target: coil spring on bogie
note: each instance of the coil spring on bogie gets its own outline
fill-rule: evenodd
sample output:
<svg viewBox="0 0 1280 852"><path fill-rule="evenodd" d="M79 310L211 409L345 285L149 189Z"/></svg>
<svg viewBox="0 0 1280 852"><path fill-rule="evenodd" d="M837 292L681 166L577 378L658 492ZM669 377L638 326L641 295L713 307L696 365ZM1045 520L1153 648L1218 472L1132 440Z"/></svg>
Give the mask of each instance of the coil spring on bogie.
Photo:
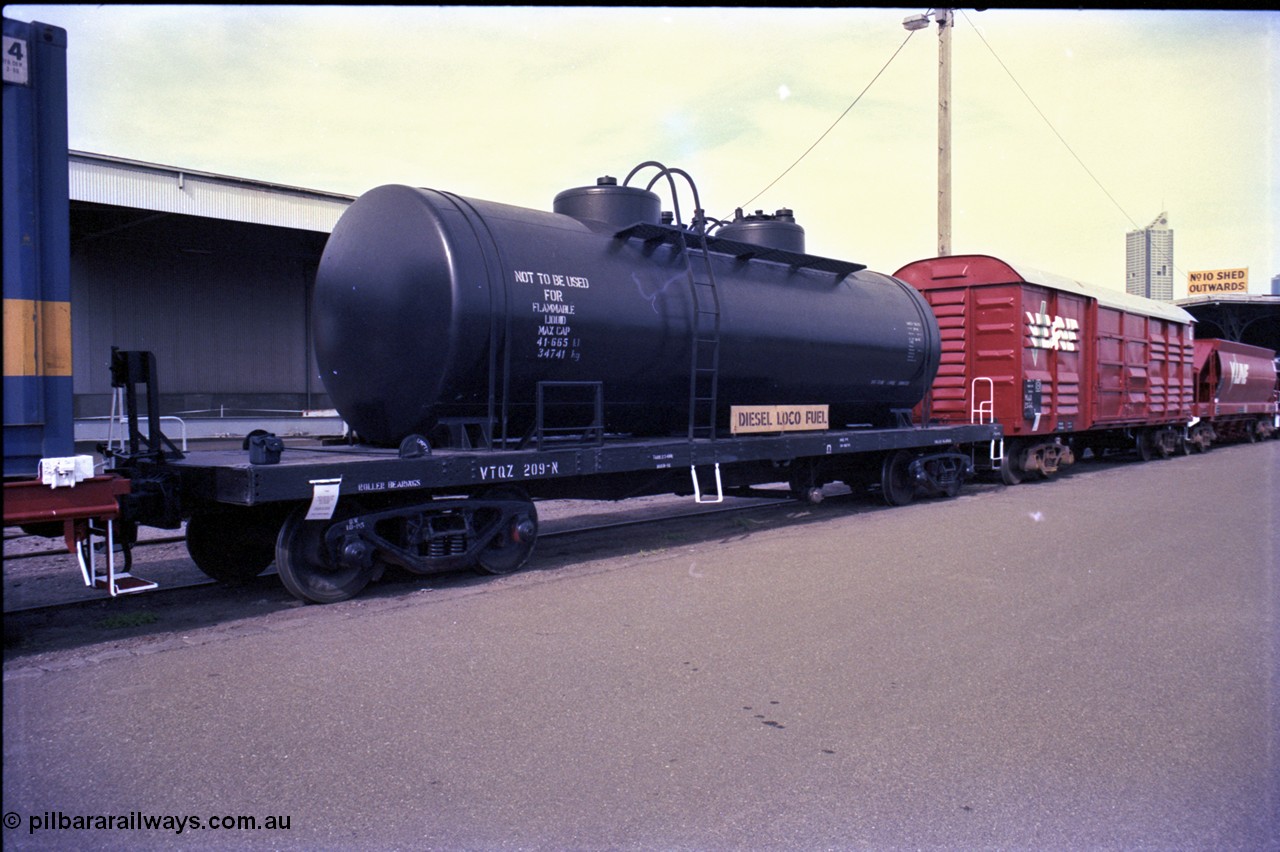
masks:
<svg viewBox="0 0 1280 852"><path fill-rule="evenodd" d="M404 518L403 532L405 545L416 549L419 554L428 558L441 558L461 555L466 552L468 545L468 522L460 515L449 513L437 515L420 514Z"/></svg>
<svg viewBox="0 0 1280 852"><path fill-rule="evenodd" d="M427 555L432 558L439 558L460 555L466 552L467 546L467 536L460 533L435 537L428 542Z"/></svg>

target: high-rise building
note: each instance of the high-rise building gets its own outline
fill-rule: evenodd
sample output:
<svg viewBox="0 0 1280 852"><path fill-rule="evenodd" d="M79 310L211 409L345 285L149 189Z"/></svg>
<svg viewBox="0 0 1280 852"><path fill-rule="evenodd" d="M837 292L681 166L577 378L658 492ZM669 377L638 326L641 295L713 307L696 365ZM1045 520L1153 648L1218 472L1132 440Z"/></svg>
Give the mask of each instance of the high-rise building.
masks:
<svg viewBox="0 0 1280 852"><path fill-rule="evenodd" d="M1173 230L1168 227L1167 212L1163 212L1149 225L1143 229L1128 232L1126 242L1126 293L1164 301L1173 301Z"/></svg>

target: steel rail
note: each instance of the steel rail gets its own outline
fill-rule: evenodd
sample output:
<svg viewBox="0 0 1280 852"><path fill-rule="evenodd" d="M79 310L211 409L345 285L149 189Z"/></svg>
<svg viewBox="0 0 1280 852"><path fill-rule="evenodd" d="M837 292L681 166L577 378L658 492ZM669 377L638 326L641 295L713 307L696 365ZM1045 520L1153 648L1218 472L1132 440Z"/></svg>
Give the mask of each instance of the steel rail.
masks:
<svg viewBox="0 0 1280 852"><path fill-rule="evenodd" d="M566 527L539 533L538 540L554 539L603 531L738 512L799 503L794 497L754 498L751 503L700 509L661 515L656 517L634 518ZM96 604L107 599L100 596L81 599L31 605L4 610L5 616L69 609ZM218 586L219 582L210 577L190 582L164 585L154 590L134 596L138 599L150 599L169 593ZM184 536L143 540L134 545L135 549L144 545L177 543L184 541ZM47 556L69 555L65 550L38 553ZM273 567L253 579L275 576L276 572ZM37 554L23 554L15 557L6 556L5 559L18 558Z"/></svg>

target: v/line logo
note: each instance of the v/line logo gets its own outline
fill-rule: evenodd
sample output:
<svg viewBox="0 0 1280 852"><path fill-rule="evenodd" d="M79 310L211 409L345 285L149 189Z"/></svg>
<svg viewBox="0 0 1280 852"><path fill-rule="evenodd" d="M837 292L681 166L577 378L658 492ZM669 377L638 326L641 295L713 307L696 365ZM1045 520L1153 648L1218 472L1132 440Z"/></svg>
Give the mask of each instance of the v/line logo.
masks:
<svg viewBox="0 0 1280 852"><path fill-rule="evenodd" d="M1239 362L1233 358L1230 364L1231 370L1231 382L1234 386L1248 383L1249 369L1249 364Z"/></svg>
<svg viewBox="0 0 1280 852"><path fill-rule="evenodd" d="M1078 320L1045 313L1045 307L1042 303L1041 312L1026 312L1029 337L1028 345L1032 348L1073 352L1078 350L1079 336L1079 325Z"/></svg>

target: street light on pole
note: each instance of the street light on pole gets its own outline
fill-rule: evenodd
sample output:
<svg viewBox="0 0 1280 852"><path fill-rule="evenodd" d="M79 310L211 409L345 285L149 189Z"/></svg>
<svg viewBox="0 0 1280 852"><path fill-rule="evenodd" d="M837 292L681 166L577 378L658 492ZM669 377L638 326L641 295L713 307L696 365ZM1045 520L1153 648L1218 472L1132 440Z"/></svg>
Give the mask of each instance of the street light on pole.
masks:
<svg viewBox="0 0 1280 852"><path fill-rule="evenodd" d="M908 16L903 22L904 28L911 31L928 28L931 16L939 28L938 141L938 256L948 256L951 252L951 175L950 151L951 123L950 111L951 89L951 30L954 24L953 10L949 8L931 10L929 14Z"/></svg>

